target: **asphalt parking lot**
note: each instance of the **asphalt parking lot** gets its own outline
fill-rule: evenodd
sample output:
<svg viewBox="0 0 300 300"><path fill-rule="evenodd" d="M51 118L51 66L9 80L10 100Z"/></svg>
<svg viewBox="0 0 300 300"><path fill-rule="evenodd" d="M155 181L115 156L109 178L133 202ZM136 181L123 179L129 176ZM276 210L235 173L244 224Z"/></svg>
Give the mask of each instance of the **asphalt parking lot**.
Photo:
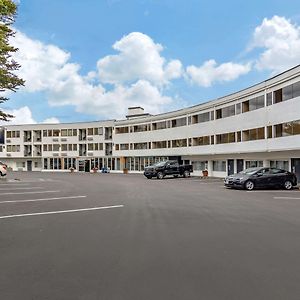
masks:
<svg viewBox="0 0 300 300"><path fill-rule="evenodd" d="M221 180L192 178L183 179L147 180L141 175L105 174L21 173L13 172L0 182L0 299L9 300L47 300L78 300L120 300L217 299L239 300L244 299L278 299L300 300L300 191L269 190L247 191L225 189Z"/></svg>

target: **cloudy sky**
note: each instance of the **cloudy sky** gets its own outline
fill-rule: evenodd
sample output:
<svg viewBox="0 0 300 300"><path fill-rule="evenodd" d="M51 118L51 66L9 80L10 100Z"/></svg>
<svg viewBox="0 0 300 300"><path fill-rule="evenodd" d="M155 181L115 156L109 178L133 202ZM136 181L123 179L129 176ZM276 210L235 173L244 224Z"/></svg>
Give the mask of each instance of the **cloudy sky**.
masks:
<svg viewBox="0 0 300 300"><path fill-rule="evenodd" d="M242 89L266 79L300 63L300 1L292 0L258 0L246 1L230 0L224 1L190 0L18 0L18 16L15 24L16 36L11 42L20 49L15 58L22 66L18 73L26 82L26 86L10 96L10 100L0 108L15 115L14 123L71 122L123 118L129 106L143 106L148 113L158 113L201 103Z"/></svg>

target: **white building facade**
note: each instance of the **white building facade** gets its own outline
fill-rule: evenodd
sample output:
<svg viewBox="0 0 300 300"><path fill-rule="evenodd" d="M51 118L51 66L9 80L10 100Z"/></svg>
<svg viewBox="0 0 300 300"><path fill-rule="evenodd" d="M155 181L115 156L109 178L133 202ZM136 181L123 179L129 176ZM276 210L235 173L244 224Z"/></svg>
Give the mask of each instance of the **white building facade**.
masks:
<svg viewBox="0 0 300 300"><path fill-rule="evenodd" d="M181 162L193 164L195 175L201 175L204 169L208 170L209 176L222 177L249 167L258 166L273 166L295 172L300 179L300 65L283 73L254 86L230 95L192 107L157 115L145 114L142 108L136 107L130 109L126 120L113 120L81 123L57 124L7 125L4 129L4 138L2 145L0 140L0 160L5 163L14 170L35 171L68 171L72 168L78 171L89 171L95 168L107 167L116 172L121 172L126 168L130 172L142 172L145 166L167 159L176 159Z"/></svg>

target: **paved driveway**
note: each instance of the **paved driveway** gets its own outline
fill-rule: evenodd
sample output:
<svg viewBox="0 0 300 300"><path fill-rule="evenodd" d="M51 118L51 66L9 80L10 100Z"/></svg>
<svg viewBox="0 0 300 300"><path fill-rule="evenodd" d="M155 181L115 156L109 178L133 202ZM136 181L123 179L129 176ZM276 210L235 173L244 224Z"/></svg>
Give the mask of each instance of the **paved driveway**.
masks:
<svg viewBox="0 0 300 300"><path fill-rule="evenodd" d="M220 180L201 180L197 178L182 179L148 180L141 175L101 174L11 173L6 180L0 180L0 299L8 300L47 299L93 300L196 299L225 299L300 300L300 191L264 190L249 192L225 189Z"/></svg>

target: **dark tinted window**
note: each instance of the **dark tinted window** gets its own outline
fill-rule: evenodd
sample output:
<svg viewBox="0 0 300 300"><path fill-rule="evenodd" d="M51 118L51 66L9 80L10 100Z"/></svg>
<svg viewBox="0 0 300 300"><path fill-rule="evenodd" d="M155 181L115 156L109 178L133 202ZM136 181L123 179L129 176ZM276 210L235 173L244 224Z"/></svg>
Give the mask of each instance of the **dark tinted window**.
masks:
<svg viewBox="0 0 300 300"><path fill-rule="evenodd" d="M285 170L275 168L271 168L273 169L270 169L271 173L274 174L280 174L285 173Z"/></svg>
<svg viewBox="0 0 300 300"><path fill-rule="evenodd" d="M285 87L282 89L282 100L285 101L290 99L293 98L293 87L294 86L290 85Z"/></svg>

